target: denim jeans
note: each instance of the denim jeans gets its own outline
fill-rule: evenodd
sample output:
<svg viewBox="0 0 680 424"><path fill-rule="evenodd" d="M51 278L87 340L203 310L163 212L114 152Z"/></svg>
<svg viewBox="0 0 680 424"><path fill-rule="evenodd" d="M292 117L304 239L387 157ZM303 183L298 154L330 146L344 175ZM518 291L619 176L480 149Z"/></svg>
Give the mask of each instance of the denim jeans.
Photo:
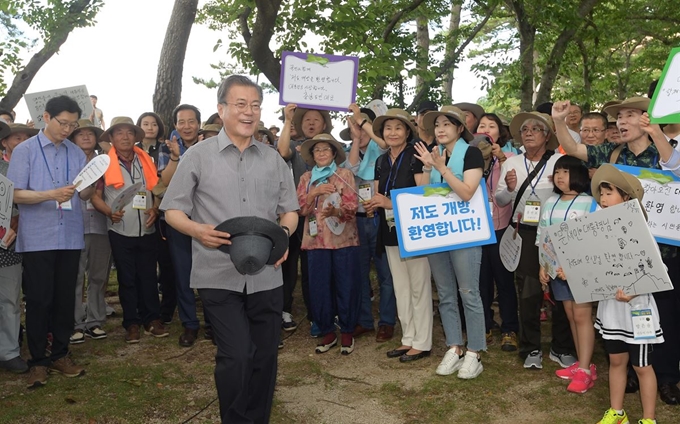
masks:
<svg viewBox="0 0 680 424"><path fill-rule="evenodd" d="M439 310L446 338L446 346L463 346L463 337L460 312L457 300L457 292L460 292L465 316L468 340L468 349L475 351L486 350L485 327L484 315L479 288L479 279L482 251L482 247L473 247L457 250L432 254L428 258L439 296Z"/></svg>
<svg viewBox="0 0 680 424"><path fill-rule="evenodd" d="M360 260L361 308L358 322L362 327L372 329L374 325L370 295L370 264L373 259L380 284L379 326L386 325L394 326L396 322L396 302L392 277L386 255L376 256L376 243L379 226L377 220L373 218L356 216L357 224L360 242Z"/></svg>
<svg viewBox="0 0 680 424"><path fill-rule="evenodd" d="M337 314L341 333L353 333L358 319L360 302L359 271L358 263L359 255L359 246L351 246L337 249L313 249L307 251L309 267L309 288L313 319L323 334L327 334L335 331L334 318Z"/></svg>

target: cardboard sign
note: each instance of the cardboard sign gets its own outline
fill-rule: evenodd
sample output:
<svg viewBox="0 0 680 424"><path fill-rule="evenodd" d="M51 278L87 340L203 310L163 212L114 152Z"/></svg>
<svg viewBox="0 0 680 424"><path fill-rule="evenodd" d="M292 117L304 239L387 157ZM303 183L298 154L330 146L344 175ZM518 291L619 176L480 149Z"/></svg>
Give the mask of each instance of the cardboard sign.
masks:
<svg viewBox="0 0 680 424"><path fill-rule="evenodd" d="M619 169L637 177L640 181L644 190L644 195L642 203L648 216L648 225L657 242L671 245L680 246L680 178L670 171L664 171L657 169L644 168L621 165L614 165Z"/></svg>
<svg viewBox="0 0 680 424"><path fill-rule="evenodd" d="M7 247L4 242L5 235L10 228L10 226L13 210L13 190L14 192L13 182L0 173L0 247L6 249Z"/></svg>
<svg viewBox="0 0 680 424"><path fill-rule="evenodd" d="M544 268L546 272L551 278L555 279L557 276L556 270L560 267L556 252L555 251L548 233L544 231L541 231L538 248L539 252L539 264Z"/></svg>
<svg viewBox="0 0 680 424"><path fill-rule="evenodd" d="M120 211L131 202L138 192L142 189L143 184L142 182L138 182L133 185L123 190L113 201L111 205L111 209L113 213L119 212Z"/></svg>
<svg viewBox="0 0 680 424"><path fill-rule="evenodd" d="M92 159L81 171L76 177L72 183L77 186L76 190L80 192L95 182L104 175L108 168L110 163L110 157L105 154L99 155Z"/></svg>
<svg viewBox="0 0 680 424"><path fill-rule="evenodd" d="M341 111L348 111L348 106L355 101L358 77L359 57L304 53L299 53L284 51L282 55L280 85L280 93L279 104L284 105L293 103L300 107L314 109Z"/></svg>
<svg viewBox="0 0 680 424"><path fill-rule="evenodd" d="M487 199L486 185L483 179L470 201L462 201L450 188L447 183L412 187L391 191L400 255L403 258L496 243L495 233Z"/></svg>
<svg viewBox="0 0 680 424"><path fill-rule="evenodd" d="M87 89L85 85L76 86L33 93L27 93L23 96L28 107L31 118L34 122L35 128L41 129L45 127L45 122L43 122L43 115L47 101L57 96L65 95L75 100L79 105L82 110L82 114L80 118L89 118L93 111L93 109Z"/></svg>
<svg viewBox="0 0 680 424"><path fill-rule="evenodd" d="M614 298L619 288L629 295L643 294L671 290L673 286L664 266L658 247L645 221L641 207L637 200L630 201L550 226L546 230L550 235L556 253L576 302L583 303Z"/></svg>
<svg viewBox="0 0 680 424"><path fill-rule="evenodd" d="M680 53L680 46L672 49L666 63L649 106L650 123L659 123L680 123Z"/></svg>

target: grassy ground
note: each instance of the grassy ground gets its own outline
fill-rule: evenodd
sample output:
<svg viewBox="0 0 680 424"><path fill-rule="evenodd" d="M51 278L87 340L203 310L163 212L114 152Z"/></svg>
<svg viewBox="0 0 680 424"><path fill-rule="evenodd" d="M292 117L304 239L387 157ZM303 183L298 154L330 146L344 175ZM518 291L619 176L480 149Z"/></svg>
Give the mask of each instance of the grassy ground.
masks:
<svg viewBox="0 0 680 424"><path fill-rule="evenodd" d="M444 354L443 333L435 317L435 347L432 357L410 364L402 364L385 356L386 351L399 345L398 339L382 344L376 343L370 335L357 340L355 353L346 357L341 356L337 348L321 356L313 353L316 341L309 337L309 323L303 319L297 332L285 334L285 348L280 351L278 381L272 417L272 423L504 423L539 422L596 423L608 406L607 372L603 353L599 347L595 357L600 376L595 388L583 396L566 393L566 384L553 375L558 366L546 358L543 371L525 371L516 354L503 352L496 343L483 356L485 371L476 379L468 381L434 375L434 370ZM70 379L59 376L50 376L47 387L32 391L25 389L25 377L0 371L0 423L219 423L219 411L212 377L215 348L211 343L202 339L191 349L180 348L176 342L182 328L175 318L169 338L157 339L143 335L139 345L125 345L119 307L114 296L110 300L119 313L104 326L110 337L99 341L88 340L83 344L71 347L73 358L87 368L87 374L80 378ZM657 414L660 423L678 423L680 407L670 407L658 401ZM641 410L638 395L626 395L625 404L631 420L640 418ZM302 305L297 305L296 316L303 316Z"/></svg>

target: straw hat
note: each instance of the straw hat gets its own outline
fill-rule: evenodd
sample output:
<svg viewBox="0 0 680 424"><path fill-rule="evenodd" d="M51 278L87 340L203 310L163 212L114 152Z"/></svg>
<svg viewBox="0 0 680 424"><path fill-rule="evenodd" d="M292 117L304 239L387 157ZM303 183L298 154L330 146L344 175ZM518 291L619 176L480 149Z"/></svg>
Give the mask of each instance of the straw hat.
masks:
<svg viewBox="0 0 680 424"><path fill-rule="evenodd" d="M591 186L591 191L593 196L599 204L600 200L600 184L604 182L608 183L620 189L627 194L633 199L637 199L641 205L644 194L644 190L639 179L632 175L620 170L611 164L602 164L592 177ZM642 208L645 218L647 218L646 211Z"/></svg>
<svg viewBox="0 0 680 424"><path fill-rule="evenodd" d="M459 103L452 105L463 111L471 112L476 118L478 121L485 112L482 106L474 103L468 103L462 102L464 103Z"/></svg>
<svg viewBox="0 0 680 424"><path fill-rule="evenodd" d="M3 139L11 135L11 134L24 133L28 135L28 137L33 137L39 133L39 129L31 128L26 125L18 123L10 123L5 125L8 127L8 133L4 134L2 126L4 124L0 123L0 139Z"/></svg>
<svg viewBox="0 0 680 424"><path fill-rule="evenodd" d="M218 124L206 124L199 130L199 134L203 134L207 132L213 132L218 133L222 130L222 126Z"/></svg>
<svg viewBox="0 0 680 424"><path fill-rule="evenodd" d="M7 137L11 134L11 131L9 125L4 122L4 120L0 120L0 140L1 140Z"/></svg>
<svg viewBox="0 0 680 424"><path fill-rule="evenodd" d="M604 112L608 115L616 119L619 111L623 109L637 109L646 112L648 109L651 99L644 97L631 97L617 104L611 104L603 108Z"/></svg>
<svg viewBox="0 0 680 424"><path fill-rule="evenodd" d="M110 126L100 137L100 141L105 142L111 142L111 135L115 129L122 126L126 126L130 127L134 130L135 134L135 141L139 142L143 140L145 135L144 131L134 123L132 119L128 117L114 117L111 122Z"/></svg>
<svg viewBox="0 0 680 424"><path fill-rule="evenodd" d="M299 135L303 135L304 133L302 130L302 121L305 114L310 111L315 110L321 114L324 120L326 127L322 132L325 133L330 134L333 127L329 112L326 110L312 109L300 108L296 108L293 116L292 123L295 129Z"/></svg>
<svg viewBox="0 0 680 424"><path fill-rule="evenodd" d="M312 150L314 146L320 142L326 142L336 148L335 164L339 165L345 162L346 156L343 145L335 139L331 134L321 133L312 138L307 140L301 145L300 152L303 159L308 165L313 166L316 164L314 160Z"/></svg>
<svg viewBox="0 0 680 424"><path fill-rule="evenodd" d="M96 140L99 140L102 135L104 131L100 128L96 126L88 119L79 119L78 122L78 126L71 134L68 138L73 141L76 135L80 130L85 129L89 129L94 132ZM37 134L37 129L36 132Z"/></svg>
<svg viewBox="0 0 680 424"><path fill-rule="evenodd" d="M459 126L463 126L464 129L460 136L467 142L472 141L474 137L472 134L467 128L465 124L465 113L457 107L449 105L442 106L441 111L431 111L426 113L423 118L423 123L425 127L434 129L436 119L440 116L446 116L455 120Z"/></svg>
<svg viewBox="0 0 680 424"><path fill-rule="evenodd" d="M557 150L560 145L554 132L554 124L552 118L546 114L533 111L535 112L521 112L514 116L510 124L510 131L514 140L522 141L520 129L526 120L533 119L538 120L546 125L549 132L546 144L546 150Z"/></svg>
<svg viewBox="0 0 680 424"><path fill-rule="evenodd" d="M270 130L265 127L263 122L260 122L260 124L258 127L258 133L262 133L266 134L269 140L272 145L276 140L276 138Z"/></svg>
<svg viewBox="0 0 680 424"><path fill-rule="evenodd" d="M416 128L411 121L411 115L405 111L401 109L394 108L392 109L388 109L387 113L376 118L373 122L373 130L375 134L379 137L383 138L383 128L385 121L393 119L397 119L403 122L410 130L410 134L407 139L407 142L413 139L417 134Z"/></svg>

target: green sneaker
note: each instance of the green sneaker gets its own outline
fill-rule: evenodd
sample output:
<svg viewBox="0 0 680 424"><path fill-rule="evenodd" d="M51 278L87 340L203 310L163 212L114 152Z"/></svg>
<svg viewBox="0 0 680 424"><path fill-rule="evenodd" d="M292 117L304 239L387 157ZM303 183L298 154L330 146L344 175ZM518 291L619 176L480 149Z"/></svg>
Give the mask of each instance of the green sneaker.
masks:
<svg viewBox="0 0 680 424"><path fill-rule="evenodd" d="M651 419L640 419L638 422L638 424L655 424L655 420Z"/></svg>
<svg viewBox="0 0 680 424"><path fill-rule="evenodd" d="M598 424L629 424L629 420L625 411L624 410L622 415L619 415L614 409L610 408L605 413L601 421L598 422Z"/></svg>

